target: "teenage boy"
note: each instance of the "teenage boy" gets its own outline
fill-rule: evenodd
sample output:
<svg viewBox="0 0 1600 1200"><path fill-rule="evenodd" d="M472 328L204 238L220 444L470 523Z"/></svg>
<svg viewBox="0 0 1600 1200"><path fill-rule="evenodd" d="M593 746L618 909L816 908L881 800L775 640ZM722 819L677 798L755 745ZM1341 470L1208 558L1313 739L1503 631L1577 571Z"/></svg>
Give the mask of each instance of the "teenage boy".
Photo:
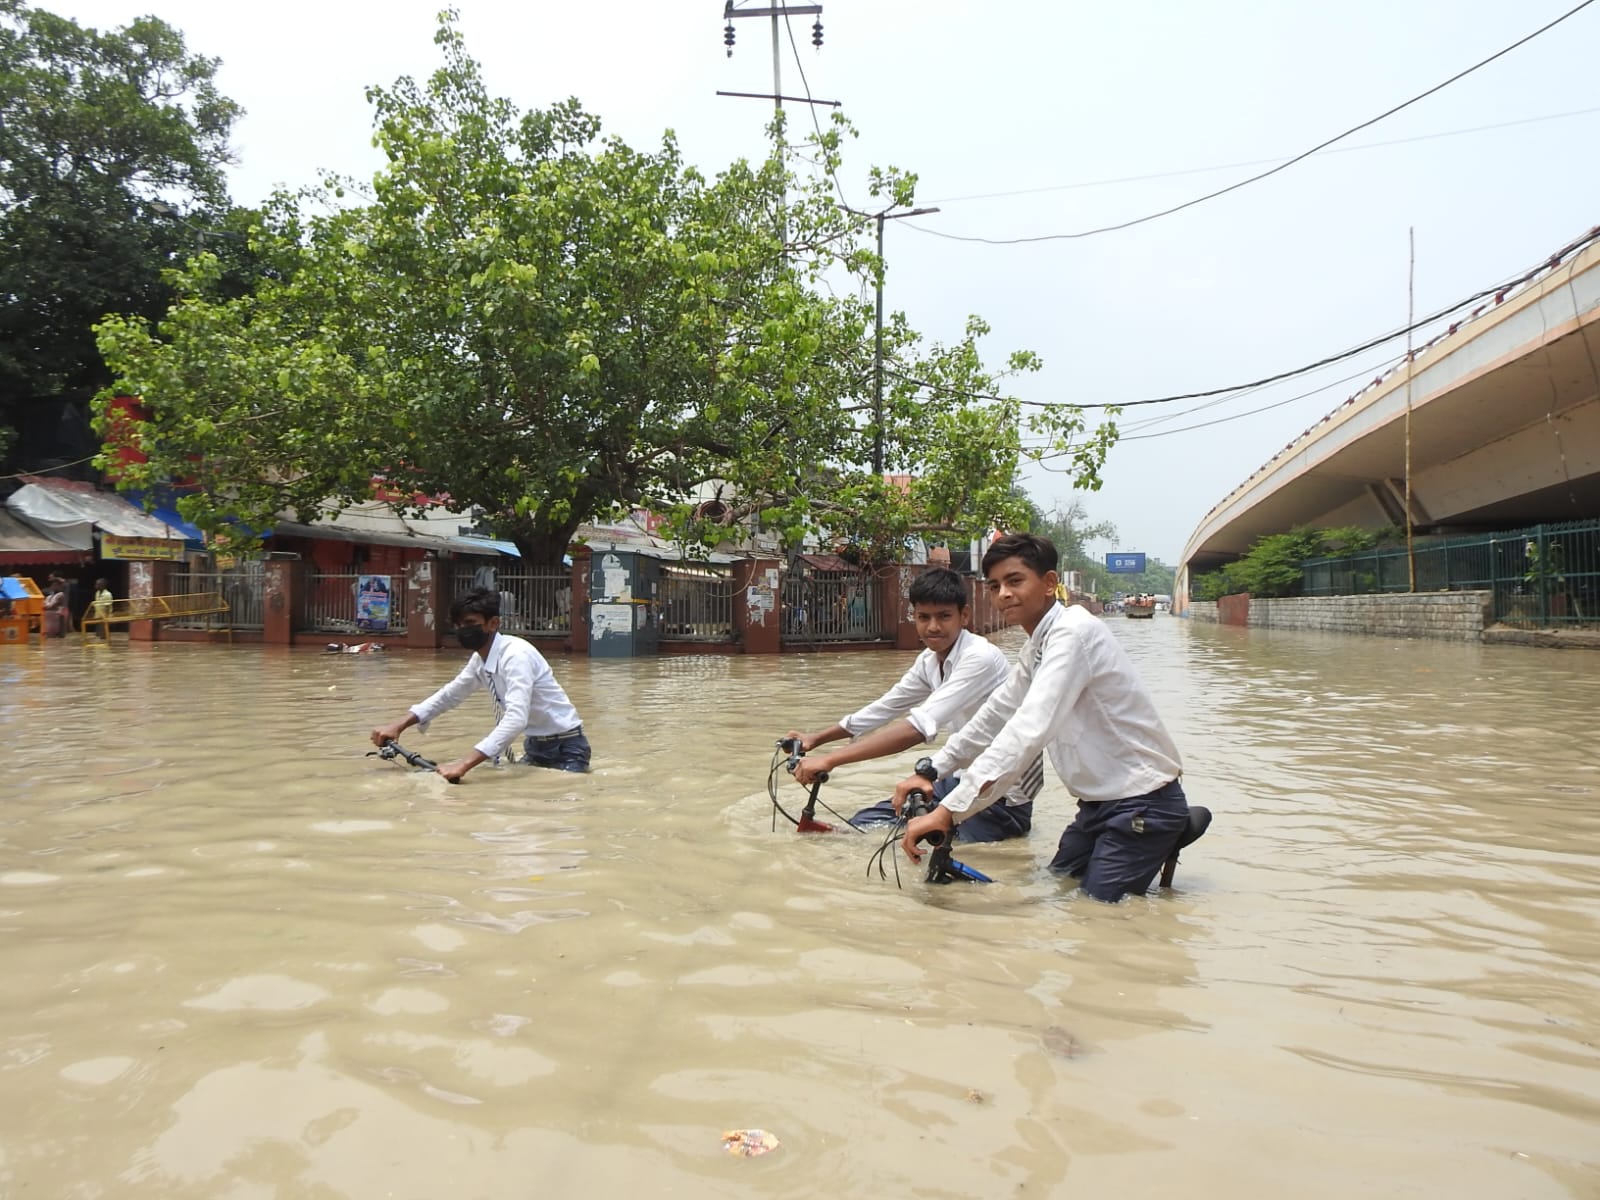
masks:
<svg viewBox="0 0 1600 1200"><path fill-rule="evenodd" d="M524 737L525 761L533 765L575 772L588 771L592 750L582 730L580 718L540 652L524 639L500 632L500 599L496 593L480 587L459 597L451 604L450 617L461 646L473 653L456 678L391 724L372 729L371 740L379 746L416 724L424 733L433 717L454 707L477 690L487 690L494 700L497 722L493 729L465 758L437 767L438 773L455 782L480 763L501 756L520 733Z"/></svg>
<svg viewBox="0 0 1600 1200"><path fill-rule="evenodd" d="M918 575L908 591L918 636L926 647L902 678L880 698L819 733L794 733L804 750L854 736L849 744L828 754L809 755L798 763L794 776L807 786L821 773L847 764L886 756L932 740L938 733L960 728L1006 679L1008 665L1002 651L966 629L969 616L965 581L949 568L931 568ZM1043 762L1039 758L1007 792L1004 803L994 805L961 827L962 841L995 841L1027 835L1031 826L1032 806L1043 780ZM894 822L896 810L890 799L855 813L850 822L859 827ZM935 800L957 785L953 778L934 786Z"/></svg>
<svg viewBox="0 0 1600 1200"><path fill-rule="evenodd" d="M1029 635L1008 680L944 746L896 787L894 805L898 811L908 795L964 766L961 782L929 814L910 820L901 846L912 861L921 861L917 843L931 832L963 828L1004 795L1041 750L1046 750L1059 777L1079 802L1076 817L1063 833L1050 869L1079 878L1083 891L1102 902L1144 893L1188 826L1188 804L1179 780L1182 768L1179 754L1123 647L1104 622L1079 606L1063 607L1056 599L1058 553L1048 540L1028 533L997 538L983 558L983 572L994 603Z"/></svg>

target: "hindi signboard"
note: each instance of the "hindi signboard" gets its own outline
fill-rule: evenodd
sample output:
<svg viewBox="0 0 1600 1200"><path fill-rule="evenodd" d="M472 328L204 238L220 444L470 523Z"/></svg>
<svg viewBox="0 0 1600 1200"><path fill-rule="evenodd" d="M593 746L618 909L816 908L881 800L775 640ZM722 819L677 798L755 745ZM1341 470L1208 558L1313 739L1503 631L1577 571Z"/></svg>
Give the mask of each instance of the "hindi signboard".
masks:
<svg viewBox="0 0 1600 1200"><path fill-rule="evenodd" d="M106 534L101 538L101 558L108 560L131 561L180 561L185 555L185 542L181 539L173 539L138 537L122 537Z"/></svg>

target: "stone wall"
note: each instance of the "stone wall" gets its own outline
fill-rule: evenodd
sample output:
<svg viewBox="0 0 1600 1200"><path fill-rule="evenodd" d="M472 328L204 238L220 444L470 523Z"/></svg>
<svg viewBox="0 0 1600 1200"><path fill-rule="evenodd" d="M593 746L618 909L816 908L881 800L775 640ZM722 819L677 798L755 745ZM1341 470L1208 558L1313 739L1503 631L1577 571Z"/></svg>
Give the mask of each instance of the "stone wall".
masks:
<svg viewBox="0 0 1600 1200"><path fill-rule="evenodd" d="M1248 626L1258 628L1291 629L1461 641L1482 641L1484 630L1492 622L1492 595L1484 590L1434 593L1267 599L1258 597L1249 598ZM1195 601L1188 608L1193 620L1218 621L1218 603Z"/></svg>

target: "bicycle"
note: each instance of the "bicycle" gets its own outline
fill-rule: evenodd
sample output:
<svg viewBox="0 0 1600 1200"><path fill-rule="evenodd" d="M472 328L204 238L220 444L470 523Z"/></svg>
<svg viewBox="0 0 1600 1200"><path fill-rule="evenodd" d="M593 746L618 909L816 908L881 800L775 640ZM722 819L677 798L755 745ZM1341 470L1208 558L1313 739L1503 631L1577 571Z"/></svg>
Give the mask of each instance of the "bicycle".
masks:
<svg viewBox="0 0 1600 1200"><path fill-rule="evenodd" d="M401 759L418 771L437 772L437 763L416 752L407 750L396 740L386 739L377 750L367 752L366 757L376 756L388 761ZM458 784L459 780L449 778L448 783Z"/></svg>
<svg viewBox="0 0 1600 1200"><path fill-rule="evenodd" d="M801 739L787 737L777 739L768 779L768 793L773 808L772 827L775 833L777 816L781 813L801 833L821 833L832 832L835 826L815 819L815 811L819 804L847 827L858 833L862 831L850 824L848 819L819 799L820 788L829 778L829 771L819 772L811 785L810 793L798 819L789 813L778 800L778 768L781 761L791 776L806 752L801 747Z"/></svg>

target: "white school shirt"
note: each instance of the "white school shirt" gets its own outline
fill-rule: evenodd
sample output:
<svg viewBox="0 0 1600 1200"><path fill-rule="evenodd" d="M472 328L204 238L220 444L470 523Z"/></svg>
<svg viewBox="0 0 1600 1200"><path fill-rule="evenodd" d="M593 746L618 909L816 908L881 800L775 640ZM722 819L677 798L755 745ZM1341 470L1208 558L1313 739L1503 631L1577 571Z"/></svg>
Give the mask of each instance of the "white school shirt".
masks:
<svg viewBox="0 0 1600 1200"><path fill-rule="evenodd" d="M934 650L926 648L889 692L872 703L840 720L840 725L855 737L904 716L928 743L940 733L960 729L1006 679L1009 669L1005 654L987 640L964 629L958 635L941 665ZM1042 779L1042 769L1018 781L1006 797L1009 804L1030 802L1038 793Z"/></svg>
<svg viewBox="0 0 1600 1200"><path fill-rule="evenodd" d="M437 715L454 707L480 688L488 691L494 702L497 722L492 732L474 747L488 758L498 758L518 735L538 737L567 732L581 725L580 717L540 652L524 639L497 632L486 660L480 651L474 651L458 675L430 697L410 709L423 732Z"/></svg>
<svg viewBox="0 0 1600 1200"><path fill-rule="evenodd" d="M1105 622L1080 606L1053 605L1025 643L1006 683L932 758L941 775L964 766L961 783L941 801L958 822L990 806L1010 788L1043 749L1071 794L1084 801L1110 801L1149 793L1182 775L1181 759L1127 653Z"/></svg>

